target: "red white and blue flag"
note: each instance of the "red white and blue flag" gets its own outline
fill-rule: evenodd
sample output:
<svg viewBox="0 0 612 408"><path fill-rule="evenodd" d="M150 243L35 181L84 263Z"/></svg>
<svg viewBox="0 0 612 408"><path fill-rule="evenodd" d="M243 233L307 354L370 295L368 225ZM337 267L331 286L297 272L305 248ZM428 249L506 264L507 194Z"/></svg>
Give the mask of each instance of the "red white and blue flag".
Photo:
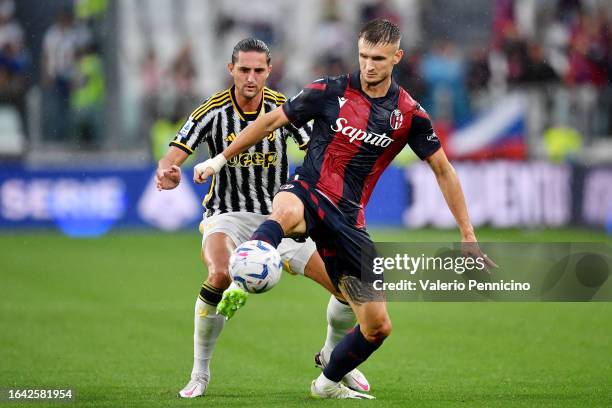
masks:
<svg viewBox="0 0 612 408"><path fill-rule="evenodd" d="M446 153L454 159L477 160L499 158L518 160L525 159L527 155L526 128L527 102L525 98L514 93L497 102L491 110L480 116L466 126L449 134L445 146Z"/></svg>

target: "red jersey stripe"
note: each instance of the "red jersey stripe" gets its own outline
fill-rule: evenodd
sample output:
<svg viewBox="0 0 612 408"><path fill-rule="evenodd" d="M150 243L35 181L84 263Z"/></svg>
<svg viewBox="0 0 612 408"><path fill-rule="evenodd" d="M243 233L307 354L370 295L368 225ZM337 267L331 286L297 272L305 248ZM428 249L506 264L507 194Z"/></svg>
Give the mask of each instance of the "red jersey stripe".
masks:
<svg viewBox="0 0 612 408"><path fill-rule="evenodd" d="M360 202L361 208L358 214L356 227L361 228L365 227L365 215L364 210L369 200L375 186L379 178L393 159L406 145L412 121L412 112L416 113L415 108L415 103L405 90L400 89L400 94L398 100L398 108L404 115L409 117L404 117L400 128L392 132L391 137L394 141L384 151L377 159L364 183Z"/></svg>
<svg viewBox="0 0 612 408"><path fill-rule="evenodd" d="M359 153L362 142L361 140L355 140L351 143L347 143L350 137L338 130L335 134L333 139L326 148L323 156L323 160L320 171L320 177L316 187L325 194L337 205L343 196L345 181L345 170L350 161ZM343 97L347 100L340 109L338 117L349 121L350 126L356 129L367 129L371 108L370 102L357 91L353 89L347 84Z"/></svg>

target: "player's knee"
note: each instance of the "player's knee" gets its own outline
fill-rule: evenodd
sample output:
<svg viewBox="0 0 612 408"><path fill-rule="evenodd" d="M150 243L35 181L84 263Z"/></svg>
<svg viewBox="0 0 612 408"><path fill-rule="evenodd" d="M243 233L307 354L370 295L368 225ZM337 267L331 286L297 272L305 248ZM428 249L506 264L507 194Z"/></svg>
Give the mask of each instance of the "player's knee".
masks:
<svg viewBox="0 0 612 408"><path fill-rule="evenodd" d="M364 332L364 336L369 342L374 343L382 343L391 333L392 329L392 325L390 319L384 319L384 320L365 328Z"/></svg>
<svg viewBox="0 0 612 408"><path fill-rule="evenodd" d="M216 288L222 289L226 289L230 285L231 281L228 266L220 266L209 264L208 267L208 273L207 282Z"/></svg>
<svg viewBox="0 0 612 408"><path fill-rule="evenodd" d="M302 213L303 210L297 206L293 205L284 205L275 207L270 218L276 221L280 224L286 232L294 227L301 221L303 216Z"/></svg>
<svg viewBox="0 0 612 408"><path fill-rule="evenodd" d="M380 334L383 338L383 340L388 337L389 337L392 331L392 325L390 320L386 320L381 327L380 331L379 329Z"/></svg>

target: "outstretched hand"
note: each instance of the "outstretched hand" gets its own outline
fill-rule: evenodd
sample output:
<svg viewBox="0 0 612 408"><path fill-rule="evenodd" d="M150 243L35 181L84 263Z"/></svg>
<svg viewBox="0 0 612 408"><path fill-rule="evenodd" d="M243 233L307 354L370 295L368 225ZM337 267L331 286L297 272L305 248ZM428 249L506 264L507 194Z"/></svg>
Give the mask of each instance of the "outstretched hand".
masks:
<svg viewBox="0 0 612 408"><path fill-rule="evenodd" d="M461 248L461 252L463 257L467 257L475 259L478 258L482 258L484 262L486 270L490 273L491 268L498 268L499 266L491 259L485 254L484 254L476 241L462 241Z"/></svg>
<svg viewBox="0 0 612 408"><path fill-rule="evenodd" d="M181 180L181 172L180 167L176 165L172 165L171 167L167 168L158 168L156 172L156 186L159 191L164 190L168 190L173 189L177 187Z"/></svg>

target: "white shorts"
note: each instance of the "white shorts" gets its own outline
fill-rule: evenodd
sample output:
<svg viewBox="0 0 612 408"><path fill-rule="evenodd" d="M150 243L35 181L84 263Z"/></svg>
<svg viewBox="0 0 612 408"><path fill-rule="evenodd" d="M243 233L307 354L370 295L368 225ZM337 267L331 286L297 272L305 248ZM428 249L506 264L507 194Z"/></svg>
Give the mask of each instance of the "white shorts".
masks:
<svg viewBox="0 0 612 408"><path fill-rule="evenodd" d="M229 236L236 246L244 242L249 240L253 233L268 217L264 215L244 212L230 212L208 217L204 217L200 225L200 231L203 235L202 246L209 235L215 233L220 232ZM316 250L316 244L308 237L304 243L299 243L292 239L288 238L284 238L278 248L280 254L285 268L290 273L303 275L306 264L312 255Z"/></svg>

